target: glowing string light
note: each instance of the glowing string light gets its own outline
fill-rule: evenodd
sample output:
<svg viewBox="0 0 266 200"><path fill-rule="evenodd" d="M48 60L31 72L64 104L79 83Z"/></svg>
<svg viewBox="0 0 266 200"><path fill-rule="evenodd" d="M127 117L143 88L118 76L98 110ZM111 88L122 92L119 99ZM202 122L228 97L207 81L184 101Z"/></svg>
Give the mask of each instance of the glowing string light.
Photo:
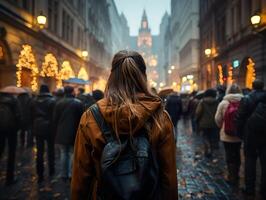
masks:
<svg viewBox="0 0 266 200"><path fill-rule="evenodd" d="M16 64L17 70L16 74L17 78L17 87L21 87L22 86L22 82L21 78L22 74L22 69L25 68L30 69L31 71L31 88L33 91L37 91L38 87L37 76L39 72L34 55L32 51L32 47L29 45L22 45L22 49L19 56L18 63Z"/></svg>
<svg viewBox="0 0 266 200"><path fill-rule="evenodd" d="M251 89L252 88L252 84L253 82L256 78L255 68L255 64L251 58L248 58L248 63L246 67L247 67L246 80L246 87Z"/></svg>

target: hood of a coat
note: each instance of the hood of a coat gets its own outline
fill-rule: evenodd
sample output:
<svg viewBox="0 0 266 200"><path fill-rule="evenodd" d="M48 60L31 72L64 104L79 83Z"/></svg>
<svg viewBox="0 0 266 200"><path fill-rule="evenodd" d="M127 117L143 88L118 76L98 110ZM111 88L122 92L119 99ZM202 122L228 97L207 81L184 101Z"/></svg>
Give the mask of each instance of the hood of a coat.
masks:
<svg viewBox="0 0 266 200"><path fill-rule="evenodd" d="M107 99L103 99L97 102L97 103L104 118L108 124L113 125L114 117L114 113L118 112L120 117L119 117L117 126L119 134L122 133L128 134L130 131L130 124L132 128L132 130L131 128L133 134L138 130L143 127L144 123L159 109L163 106L161 99L159 97L157 98L145 96L146 95L142 94L138 96L139 100L139 103L133 104L132 106L134 110L136 110L137 115L130 118L129 115L130 111L129 107L126 106L120 107L117 109L108 104Z"/></svg>
<svg viewBox="0 0 266 200"><path fill-rule="evenodd" d="M223 99L231 102L232 101L240 101L243 97L243 95L241 94L227 94L226 97L225 95Z"/></svg>

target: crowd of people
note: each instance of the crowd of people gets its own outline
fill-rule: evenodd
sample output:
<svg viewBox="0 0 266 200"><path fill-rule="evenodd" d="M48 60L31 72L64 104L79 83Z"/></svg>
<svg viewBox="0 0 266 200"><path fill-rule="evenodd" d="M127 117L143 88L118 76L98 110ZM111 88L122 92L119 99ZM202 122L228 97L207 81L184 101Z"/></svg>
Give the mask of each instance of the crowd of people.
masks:
<svg viewBox="0 0 266 200"><path fill-rule="evenodd" d="M16 156L17 146L31 148L35 145L37 149L36 162L36 170L38 177L38 183L42 183L44 179L44 155L46 150L48 161L49 175L52 177L55 173L55 145L57 145L60 151L60 161L62 168L60 171L60 175L66 182L71 176L71 170L73 149L76 133L80 118L84 111L97 101L103 98L103 92L99 90L92 91L92 94L85 94L85 90L82 88L78 88L78 92L75 92L74 88L70 86L66 86L62 89L58 90L52 94L47 85L41 85L38 94L34 96L28 92L17 94L13 94L4 92L0 92L0 113L1 117L0 122L0 156L2 157L7 142L9 148L6 148L8 152L6 178L6 186L16 182L15 170L16 162Z"/></svg>
<svg viewBox="0 0 266 200"><path fill-rule="evenodd" d="M154 89L150 91L147 86L146 67L142 56L136 52L121 51L114 56L111 73L107 83L105 95L98 89L89 94L85 94L84 88L79 88L77 94L72 86L67 86L51 94L47 85L40 85L39 94L34 96L27 92L17 95L0 92L0 156L2 156L5 149L5 143L8 143L8 155L7 162L6 185L16 183L15 170L17 143L18 138L22 147L32 147L36 145L37 150L36 161L36 170L38 177L38 183L42 183L44 179L44 160L45 148L48 159L49 176L55 176L55 144L60 149L60 176L64 181L68 181L72 178L71 190L73 199L85 199L91 195L94 200L99 195L105 199L108 195L113 197L107 199L118 199L126 196L130 199L137 197L148 199L157 199L159 191L162 199L177 199L176 160L175 149L178 136L178 121L182 116L186 123L190 122L193 132L202 136L204 143L204 155L207 159L214 158L221 141L224 147L228 174L227 181L233 186L238 186L241 161L241 147L244 146L245 184L243 191L246 195L255 196L256 172L256 164L259 157L261 166L261 194L266 199L266 93L263 89L265 84L259 80L253 81L253 91L243 90L235 83L226 88L222 86L202 92L194 92L189 95L173 93L164 97L159 97Z"/></svg>
<svg viewBox="0 0 266 200"><path fill-rule="evenodd" d="M259 80L254 80L252 90L246 89L242 89L236 84L229 85L227 88L220 86L214 89L208 89L203 92L193 92L189 98L180 96L176 93L173 93L166 98L166 109L170 115L177 134L177 122L183 115L185 119L189 116L191 121L191 125L193 132L202 136L204 144L204 155L208 158L215 159L220 140L224 147L228 174L227 179L228 183L235 187L239 187L239 177L241 163L245 166L244 167L245 186L242 190L245 196L253 196L256 194L257 160L259 157L261 168L261 175L260 187L261 195L266 198L266 121L266 93L263 89L265 84ZM243 145L244 163L241 162L241 151Z"/></svg>

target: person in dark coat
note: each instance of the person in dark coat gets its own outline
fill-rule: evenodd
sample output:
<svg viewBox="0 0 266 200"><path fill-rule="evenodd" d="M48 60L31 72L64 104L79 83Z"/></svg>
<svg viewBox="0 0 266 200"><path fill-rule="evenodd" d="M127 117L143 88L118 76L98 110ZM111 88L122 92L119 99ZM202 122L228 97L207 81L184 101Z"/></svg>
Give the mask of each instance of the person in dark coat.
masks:
<svg viewBox="0 0 266 200"><path fill-rule="evenodd" d="M88 109L91 105L95 103L95 101L93 97L89 94L85 94L85 92L84 88L80 88L78 89L79 93L77 97L83 104L84 108L84 111Z"/></svg>
<svg viewBox="0 0 266 200"><path fill-rule="evenodd" d="M244 133L242 135L244 142L245 169L245 187L243 191L246 195L253 196L255 195L256 173L256 168L257 158L259 157L261 162L262 176L261 187L261 191L265 199L266 183L266 149L265 114L265 110L266 94L264 90L264 83L259 80L255 80L252 86L254 90L247 95L241 100L239 109L236 118L237 128L240 133Z"/></svg>
<svg viewBox="0 0 266 200"><path fill-rule="evenodd" d="M44 176L44 158L45 142L47 145L48 154L49 174L51 176L53 176L55 172L54 155L55 154L54 149L54 138L55 134L53 126L53 112L55 104L55 100L51 94L49 93L49 89L47 85L41 85L39 94L34 100L32 105L33 127L33 131L36 138L37 150L37 154L36 165L38 177L38 183L42 183Z"/></svg>
<svg viewBox="0 0 266 200"><path fill-rule="evenodd" d="M96 89L98 90L94 90L92 95L96 102L104 98L104 93L100 90Z"/></svg>
<svg viewBox="0 0 266 200"><path fill-rule="evenodd" d="M177 125L180 118L182 114L182 102L180 96L177 95L177 93L171 93L166 99L166 104L165 108L169 114L171 118L172 122L174 126L175 141L176 140L177 142Z"/></svg>
<svg viewBox="0 0 266 200"><path fill-rule="evenodd" d="M5 143L7 140L8 144L8 157L7 162L6 181L6 185L9 185L15 183L15 178L14 174L15 170L15 159L16 155L17 139L17 132L19 128L20 120L20 111L18 107L18 102L16 98L11 94L5 93L0 93L0 147L0 158L1 158L5 148Z"/></svg>
<svg viewBox="0 0 266 200"><path fill-rule="evenodd" d="M20 143L23 148L25 145L25 143L27 143L27 147L32 147L33 145L33 137L31 125L32 125L32 117L31 108L32 100L30 94L27 92L18 95L19 108L21 111L21 118L20 137Z"/></svg>
<svg viewBox="0 0 266 200"><path fill-rule="evenodd" d="M204 153L206 157L211 157L216 146L217 146L216 141L217 135L219 134L219 130L215 122L215 114L219 103L217 99L216 98L216 90L212 89L209 89L205 91L203 99L200 101L197 107L195 115L198 122L199 128L202 132L204 140Z"/></svg>
<svg viewBox="0 0 266 200"><path fill-rule="evenodd" d="M56 134L55 143L60 145L60 149L61 167L62 167L61 172L61 176L64 180L68 180L71 176L71 169L73 149L74 144L77 130L81 116L84 110L84 107L81 101L74 97L74 89L70 86L66 86L64 89L65 94L64 98L57 102L54 112L54 122L56 130Z"/></svg>

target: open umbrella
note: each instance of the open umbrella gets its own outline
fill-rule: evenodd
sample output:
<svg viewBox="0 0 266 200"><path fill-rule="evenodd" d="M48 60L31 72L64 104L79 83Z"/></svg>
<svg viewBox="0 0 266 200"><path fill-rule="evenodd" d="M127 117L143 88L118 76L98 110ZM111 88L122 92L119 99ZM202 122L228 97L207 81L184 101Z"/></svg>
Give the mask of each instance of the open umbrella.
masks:
<svg viewBox="0 0 266 200"><path fill-rule="evenodd" d="M0 92L1 92L13 94L18 94L24 93L28 92L24 89L19 87L13 86L8 86L3 88L0 90Z"/></svg>

